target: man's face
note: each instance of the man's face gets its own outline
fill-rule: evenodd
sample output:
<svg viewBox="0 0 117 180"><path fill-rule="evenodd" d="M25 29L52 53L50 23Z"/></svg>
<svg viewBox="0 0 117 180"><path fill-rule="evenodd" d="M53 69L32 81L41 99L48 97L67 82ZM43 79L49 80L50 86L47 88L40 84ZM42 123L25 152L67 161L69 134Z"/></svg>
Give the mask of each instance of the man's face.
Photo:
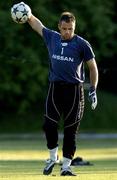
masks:
<svg viewBox="0 0 117 180"><path fill-rule="evenodd" d="M63 40L67 40L71 39L74 35L75 27L75 22L71 21L69 22L61 21L58 25L59 31L60 29L61 37Z"/></svg>

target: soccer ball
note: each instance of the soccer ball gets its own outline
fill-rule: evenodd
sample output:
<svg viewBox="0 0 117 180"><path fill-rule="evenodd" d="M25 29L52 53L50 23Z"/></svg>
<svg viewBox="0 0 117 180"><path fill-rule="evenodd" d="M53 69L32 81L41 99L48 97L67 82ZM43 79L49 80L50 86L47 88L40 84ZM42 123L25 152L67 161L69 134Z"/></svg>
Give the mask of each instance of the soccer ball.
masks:
<svg viewBox="0 0 117 180"><path fill-rule="evenodd" d="M16 5L15 3L11 9L11 16L14 22L15 21L17 23L18 23L22 24L27 22L28 18L30 18L31 14L31 10L30 7L23 2L17 4Z"/></svg>

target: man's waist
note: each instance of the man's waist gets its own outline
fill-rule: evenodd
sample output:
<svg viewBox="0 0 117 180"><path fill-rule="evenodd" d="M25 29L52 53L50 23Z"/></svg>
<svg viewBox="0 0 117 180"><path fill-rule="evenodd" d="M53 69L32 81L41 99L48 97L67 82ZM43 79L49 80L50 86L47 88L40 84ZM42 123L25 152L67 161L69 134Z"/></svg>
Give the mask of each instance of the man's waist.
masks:
<svg viewBox="0 0 117 180"><path fill-rule="evenodd" d="M52 83L60 85L69 85L73 86L74 85L79 85L84 83L78 82L74 83L65 81L53 81L49 83Z"/></svg>

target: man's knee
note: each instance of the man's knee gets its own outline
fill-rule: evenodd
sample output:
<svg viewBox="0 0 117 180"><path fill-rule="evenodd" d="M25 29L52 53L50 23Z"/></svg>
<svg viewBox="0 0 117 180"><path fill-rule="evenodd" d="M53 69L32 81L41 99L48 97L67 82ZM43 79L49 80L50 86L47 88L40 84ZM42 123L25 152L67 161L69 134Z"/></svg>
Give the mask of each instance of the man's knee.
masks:
<svg viewBox="0 0 117 180"><path fill-rule="evenodd" d="M57 125L59 125L57 123L53 121L48 118L46 118L44 123L43 126L43 130L47 132L48 130L50 132L56 129L57 129Z"/></svg>

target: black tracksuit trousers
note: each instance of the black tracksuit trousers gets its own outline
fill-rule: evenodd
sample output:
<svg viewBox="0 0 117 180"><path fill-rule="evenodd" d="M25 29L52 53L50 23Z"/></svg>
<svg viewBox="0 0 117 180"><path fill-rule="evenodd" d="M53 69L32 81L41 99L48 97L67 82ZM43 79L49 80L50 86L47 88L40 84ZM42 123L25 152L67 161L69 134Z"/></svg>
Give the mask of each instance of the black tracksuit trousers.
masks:
<svg viewBox="0 0 117 180"><path fill-rule="evenodd" d="M75 151L76 151L76 134L80 124L80 121L82 117L84 109L84 92L83 85L82 83L74 84L67 83L63 82L53 82L55 83L50 83L47 97L46 101L45 110L44 118L45 116L44 129L47 141L47 145L48 149L52 149L58 146L58 123L61 117L64 122L64 128L63 147L63 157L70 158L68 159L73 159Z"/></svg>

